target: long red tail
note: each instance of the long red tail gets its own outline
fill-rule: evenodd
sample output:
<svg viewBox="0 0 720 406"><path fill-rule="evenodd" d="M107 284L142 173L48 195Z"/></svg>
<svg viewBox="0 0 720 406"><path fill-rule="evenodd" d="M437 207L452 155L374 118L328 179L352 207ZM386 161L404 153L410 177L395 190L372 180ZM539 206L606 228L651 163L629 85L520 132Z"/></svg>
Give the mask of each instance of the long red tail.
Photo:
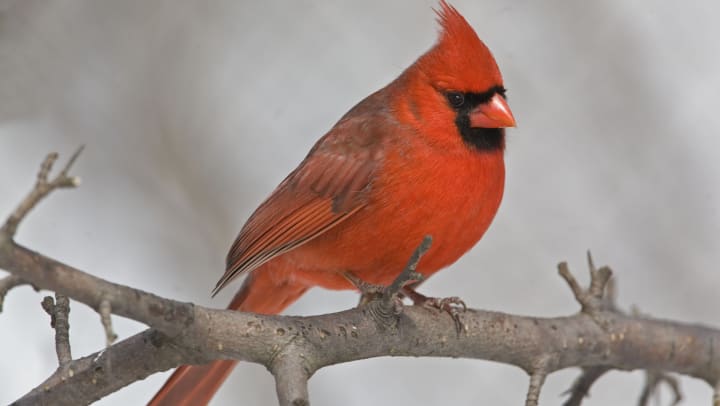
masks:
<svg viewBox="0 0 720 406"><path fill-rule="evenodd" d="M231 360L218 360L205 365L180 366L173 374L150 402L148 406L191 406L206 405L211 399L238 362ZM268 272L258 269L250 275L229 305L228 309L265 314L278 314L295 301L307 290L306 286L273 279Z"/></svg>

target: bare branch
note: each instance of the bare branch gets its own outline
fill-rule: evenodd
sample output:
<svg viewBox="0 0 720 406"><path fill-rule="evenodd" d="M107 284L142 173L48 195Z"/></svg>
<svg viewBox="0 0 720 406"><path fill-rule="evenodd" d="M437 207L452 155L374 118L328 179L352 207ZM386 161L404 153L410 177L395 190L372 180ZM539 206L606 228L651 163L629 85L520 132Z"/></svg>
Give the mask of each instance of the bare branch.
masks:
<svg viewBox="0 0 720 406"><path fill-rule="evenodd" d="M69 171L85 148L85 145L81 145L73 154L68 161L54 182L58 182L58 178L61 181L72 181L71 184L67 185L69 187L74 187L78 186L79 178L69 176Z"/></svg>
<svg viewBox="0 0 720 406"><path fill-rule="evenodd" d="M91 403L131 383L144 378L156 372L166 370L175 366L180 355L176 347L170 344L164 335L153 329L152 328L115 344L108 348L85 357L70 362L67 366L67 371L73 371L72 375L56 372L30 392L12 404L19 406L30 406L46 404L61 406L65 405L72 406ZM112 363L112 371L106 367Z"/></svg>
<svg viewBox="0 0 720 406"><path fill-rule="evenodd" d="M588 367L582 369L582 373L575 381L569 390L564 394L570 394L570 396L562 406L580 406L584 398L589 396L589 388L601 377L611 369L607 367Z"/></svg>
<svg viewBox="0 0 720 406"><path fill-rule="evenodd" d="M591 286L589 290L602 299L601 300L600 307L606 310L618 311L617 306L617 285L615 280L612 276L612 272L608 267L603 267L607 269L598 269L595 265L590 251L588 249L587 254L588 267L591 277L591 283L595 282L595 287Z"/></svg>
<svg viewBox="0 0 720 406"><path fill-rule="evenodd" d="M193 304L165 299L143 291L112 283L90 275L77 269L49 258L10 241L0 245L0 267L16 275L38 287L61 293L94 309L99 309L101 302L105 299L111 306L114 314L133 319L157 328L170 335L181 334L194 317Z"/></svg>
<svg viewBox="0 0 720 406"><path fill-rule="evenodd" d="M52 297L47 296L43 299L42 304L43 309L51 316L51 326L55 331L55 338L56 352L60 370L65 370L66 366L72 361L71 349L69 339L69 315L70 309L69 304L69 300L66 296L56 293L54 302Z"/></svg>
<svg viewBox="0 0 720 406"><path fill-rule="evenodd" d="M610 277L605 288L605 294L603 299L602 304L603 309L616 312L619 312L617 305L618 290L616 278Z"/></svg>
<svg viewBox="0 0 720 406"><path fill-rule="evenodd" d="M276 380L276 389L280 406L306 406L310 404L308 393L308 380L311 375L305 367L302 358L297 351L289 351L276 357L270 369Z"/></svg>
<svg viewBox="0 0 720 406"><path fill-rule="evenodd" d="M22 279L14 275L10 275L0 279L0 314L3 310L4 300L8 292L13 288L27 283L22 280Z"/></svg>
<svg viewBox="0 0 720 406"><path fill-rule="evenodd" d="M603 293L613 272L607 266L596 270L589 253L588 258L591 280L590 287L586 290L582 289L575 278L570 272L566 262L558 263L558 271L562 278L567 282L573 293L577 301L581 304L583 312L591 314L602 309L603 305Z"/></svg>
<svg viewBox="0 0 720 406"><path fill-rule="evenodd" d="M41 165L41 168L38 174L36 184L32 190L9 217L5 223L0 229L0 241L3 239L12 239L16 233L20 223L35 206L46 196L55 189L62 188L72 188L78 186L80 182L79 178L67 176L73 164L84 148L84 146L80 146L76 151L61 172L50 182L48 178L54 164L58 157L58 153L49 153Z"/></svg>
<svg viewBox="0 0 720 406"><path fill-rule="evenodd" d="M117 338L117 334L113 331L111 316L112 312L110 303L107 299L103 299L100 304L98 311L101 319L101 323L104 329L106 338L106 347L111 345Z"/></svg>
<svg viewBox="0 0 720 406"><path fill-rule="evenodd" d="M562 278L567 282L573 293L576 299L581 305L581 312L591 317L603 330L610 331L610 320L603 313L603 311L614 312L615 307L614 303L610 302L604 295L605 290L612 276L612 270L608 267L603 267L596 269L589 251L588 252L588 265L591 278L589 289L582 289L570 271L566 262L558 263L558 271Z"/></svg>
<svg viewBox="0 0 720 406"><path fill-rule="evenodd" d="M147 350L142 342L113 358L113 371L142 368L142 375L186 364L202 363L217 359L231 358L259 363L270 367L279 350L291 345L302 354L309 375L328 365L381 356L423 356L476 358L508 363L532 372L539 355L548 357L547 373L573 366L604 366L625 370L654 368L678 372L712 381L720 377L720 362L715 358L708 359L708 354L719 354L720 331L694 325L608 314L615 330L609 333L604 331L587 315L543 319L469 309L463 317L468 328L465 334L456 337L452 320L416 306L404 307L396 333L388 334L361 308L321 316L305 317L264 316L237 312L208 309L196 306L196 317L187 327L184 335L171 338L163 335L156 345L158 354L154 361L133 358L136 351ZM87 387L88 392L74 400L94 400L138 379L138 375L129 374L113 378L112 384ZM60 391L59 386L70 385L73 379L56 383ZM668 356L669 348L677 348L671 360ZM49 395L44 400L49 403L56 398ZM119 343L109 347L108 351L116 349Z"/></svg>
<svg viewBox="0 0 720 406"><path fill-rule="evenodd" d="M657 394L660 386L663 383L667 384L673 392L674 399L671 405L678 405L683 399L678 380L674 377L660 371L648 370L650 371L646 371L646 380L638 402L638 406L649 406L650 398L653 394Z"/></svg>
<svg viewBox="0 0 720 406"><path fill-rule="evenodd" d="M541 389L548 374L549 358L545 357L540 357L530 375L529 387L526 398L526 406L538 406Z"/></svg>

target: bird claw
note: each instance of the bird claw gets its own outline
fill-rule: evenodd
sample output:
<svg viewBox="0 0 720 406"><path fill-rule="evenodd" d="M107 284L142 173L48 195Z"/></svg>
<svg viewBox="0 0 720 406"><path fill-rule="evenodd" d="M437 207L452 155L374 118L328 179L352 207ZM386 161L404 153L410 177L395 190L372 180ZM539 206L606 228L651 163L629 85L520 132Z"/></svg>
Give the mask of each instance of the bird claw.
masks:
<svg viewBox="0 0 720 406"><path fill-rule="evenodd" d="M343 275L361 294L358 306L362 306L385 295L385 287L380 285L376 285L363 281L350 272L344 272ZM401 306L401 300L399 299Z"/></svg>
<svg viewBox="0 0 720 406"><path fill-rule="evenodd" d="M405 286L400 291L401 295L393 295L393 306L397 314L402 307L402 296L406 296L417 306L421 306L425 308L448 313L454 321L458 335L464 330L464 325L460 319L460 315L468 310L464 301L460 298L456 296L441 298L428 297L415 291L411 286ZM343 276L361 292L361 297L358 306L362 306L382 297L388 293L386 287L380 285L376 285L363 281L350 272L344 272Z"/></svg>
<svg viewBox="0 0 720 406"><path fill-rule="evenodd" d="M421 305L426 308L434 309L440 312L445 312L449 314L455 323L456 331L458 335L462 332L464 325L460 319L462 313L466 312L467 307L464 301L458 297L449 297L445 298L427 298Z"/></svg>
<svg viewBox="0 0 720 406"><path fill-rule="evenodd" d="M448 313L455 323L456 330L459 335L464 330L464 324L460 319L461 314L467 311L467 307L464 301L460 298L455 296L451 297L441 298L427 297L407 287L403 289L403 293L413 301L414 305L419 305L426 308Z"/></svg>
<svg viewBox="0 0 720 406"><path fill-rule="evenodd" d="M450 313L451 315L463 313L467 311L467 307L464 301L458 297L454 296L453 297L441 298L426 298L426 300L421 303L424 307L432 308Z"/></svg>
<svg viewBox="0 0 720 406"><path fill-rule="evenodd" d="M460 335L464 328L464 324L460 318L463 313L467 311L467 307L464 301L458 297L448 297L446 298L425 298L427 299L421 303L423 307L429 308L448 313L453 320L455 324L457 334Z"/></svg>

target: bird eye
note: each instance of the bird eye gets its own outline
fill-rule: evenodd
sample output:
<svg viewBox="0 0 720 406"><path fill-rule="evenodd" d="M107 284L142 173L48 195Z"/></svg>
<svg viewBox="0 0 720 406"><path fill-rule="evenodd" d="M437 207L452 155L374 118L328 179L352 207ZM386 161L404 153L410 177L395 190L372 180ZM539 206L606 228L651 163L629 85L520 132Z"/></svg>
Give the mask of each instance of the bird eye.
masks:
<svg viewBox="0 0 720 406"><path fill-rule="evenodd" d="M465 98L463 94L459 92L449 92L446 96L449 102L453 107L457 108L462 107L465 101Z"/></svg>

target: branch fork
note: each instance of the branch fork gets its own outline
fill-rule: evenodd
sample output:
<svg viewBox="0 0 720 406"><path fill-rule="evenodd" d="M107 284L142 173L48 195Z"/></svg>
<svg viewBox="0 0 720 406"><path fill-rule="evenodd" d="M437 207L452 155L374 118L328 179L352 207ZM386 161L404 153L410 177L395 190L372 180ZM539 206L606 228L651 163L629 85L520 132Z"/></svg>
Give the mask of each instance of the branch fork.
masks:
<svg viewBox="0 0 720 406"><path fill-rule="evenodd" d="M589 314L597 313L607 307L604 292L613 273L609 267L596 268L589 250L587 255L589 271L591 278L590 286L587 290L582 288L569 270L568 264L565 262L558 263L558 271L562 278L566 281L573 293L576 299L581 306L584 313Z"/></svg>
<svg viewBox="0 0 720 406"><path fill-rule="evenodd" d="M9 291L14 288L20 286L27 284L23 279L15 275L10 275L0 279L0 314L3 310L4 300Z"/></svg>
<svg viewBox="0 0 720 406"><path fill-rule="evenodd" d="M15 236L18 227L20 223L27 215L43 198L56 189L63 188L76 188L81 182L79 177L70 176L69 171L85 147L81 146L75 152L68 161L64 168L58 174L55 178L49 181L49 175L55 162L58 158L58 153L52 153L48 154L42 163L35 185L30 194L22 201L0 229L0 238L5 239L11 239Z"/></svg>

